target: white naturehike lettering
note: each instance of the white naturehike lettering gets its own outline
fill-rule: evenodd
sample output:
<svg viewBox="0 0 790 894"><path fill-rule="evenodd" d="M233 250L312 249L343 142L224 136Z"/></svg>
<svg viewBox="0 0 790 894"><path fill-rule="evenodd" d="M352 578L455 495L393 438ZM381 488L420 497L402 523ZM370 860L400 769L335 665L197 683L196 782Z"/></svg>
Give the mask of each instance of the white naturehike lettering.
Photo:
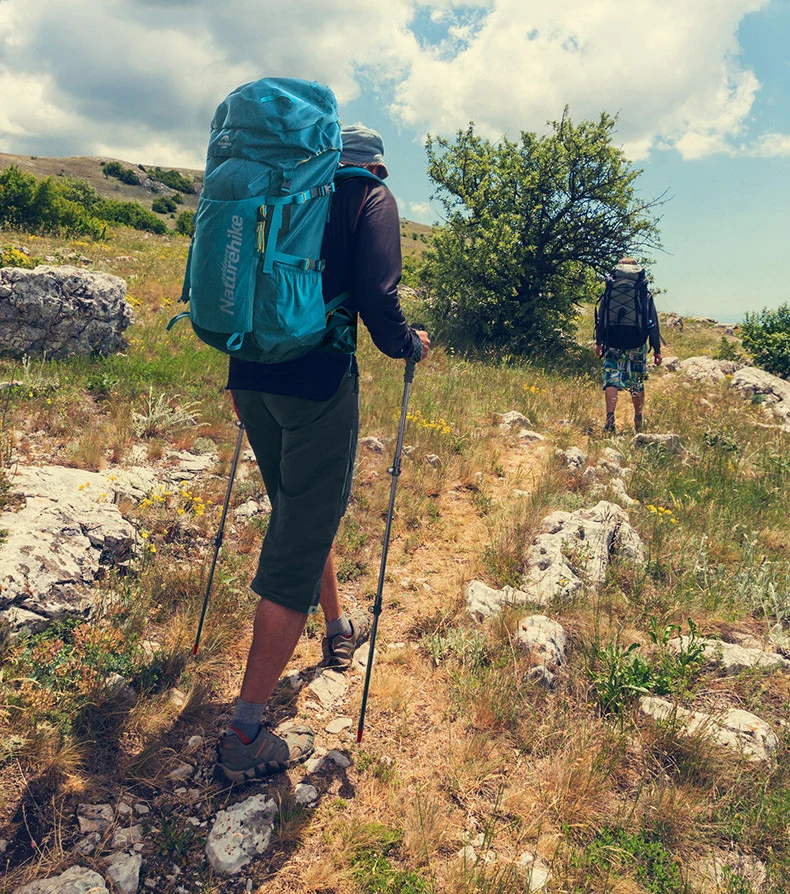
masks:
<svg viewBox="0 0 790 894"><path fill-rule="evenodd" d="M223 290L220 300L220 311L233 316L235 300L235 294L238 275L238 265L240 258L240 251L242 243L243 221L240 216L234 215L231 219L231 226L226 233L228 240L225 247L222 269L222 280Z"/></svg>

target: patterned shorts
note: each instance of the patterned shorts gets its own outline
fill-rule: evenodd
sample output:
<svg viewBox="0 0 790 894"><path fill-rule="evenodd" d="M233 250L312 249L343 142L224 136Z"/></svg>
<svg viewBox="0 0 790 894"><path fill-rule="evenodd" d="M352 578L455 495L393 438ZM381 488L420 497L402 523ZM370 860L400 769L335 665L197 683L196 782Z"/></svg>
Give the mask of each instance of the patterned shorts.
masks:
<svg viewBox="0 0 790 894"><path fill-rule="evenodd" d="M603 362L603 388L614 387L620 390L627 390L633 394L644 392L644 382L647 350L646 345L633 350L624 350L609 348L605 352Z"/></svg>

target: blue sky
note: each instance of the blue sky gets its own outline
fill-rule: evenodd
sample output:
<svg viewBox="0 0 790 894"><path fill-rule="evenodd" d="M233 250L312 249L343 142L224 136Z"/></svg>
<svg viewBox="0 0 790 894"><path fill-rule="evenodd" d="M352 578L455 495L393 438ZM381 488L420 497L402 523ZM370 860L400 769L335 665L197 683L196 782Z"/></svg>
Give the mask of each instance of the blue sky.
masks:
<svg viewBox="0 0 790 894"><path fill-rule="evenodd" d="M430 204L423 143L426 132L450 135L471 120L489 138L543 128L569 104L573 119L619 112L617 138L644 173L639 183L646 197L669 191L661 229L666 251L656 256L653 272L661 309L733 320L746 311L790 301L784 273L790 188L790 68L786 47L790 33L790 0L485 0L283 0L43 0L0 0L0 152L46 155L104 155L140 162L201 167L212 109L236 85L263 76L292 76L319 80L335 89L344 122L365 121L383 134L393 187L404 217L432 224L439 213Z"/></svg>

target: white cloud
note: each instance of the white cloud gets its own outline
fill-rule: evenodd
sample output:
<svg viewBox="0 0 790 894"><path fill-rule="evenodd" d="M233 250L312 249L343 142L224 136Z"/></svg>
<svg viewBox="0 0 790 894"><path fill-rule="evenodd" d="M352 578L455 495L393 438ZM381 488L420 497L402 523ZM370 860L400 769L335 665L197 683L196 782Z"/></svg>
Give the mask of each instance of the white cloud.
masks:
<svg viewBox="0 0 790 894"><path fill-rule="evenodd" d="M753 157L769 158L790 156L790 135L781 133L768 133L763 135L754 143L745 148L744 154Z"/></svg>
<svg viewBox="0 0 790 894"><path fill-rule="evenodd" d="M409 203L408 207L410 216L413 219L418 219L422 221L426 221L430 218L435 218L435 214L430 203L422 201L414 201Z"/></svg>
<svg viewBox="0 0 790 894"><path fill-rule="evenodd" d="M480 132L492 137L525 129L542 129L546 121L558 118L567 102L574 118L595 117L603 110L619 113L619 137L641 158L659 143L677 148L687 157L727 150L730 141L740 137L759 85L753 73L738 61L737 27L745 15L768 5L766 0L587 0L497 0L465 48L450 60L438 49L424 51L413 58L408 76L398 85L392 111L405 124L447 134L474 119Z"/></svg>
<svg viewBox="0 0 790 894"><path fill-rule="evenodd" d="M482 133L492 136L542 127L569 103L573 118L595 117L603 110L620 113L618 135L634 158L645 158L655 147L674 147L687 159L717 153L765 155L788 154L786 135L769 133L744 148L746 125L759 85L753 73L740 62L736 31L745 14L766 7L768 0L532 0L349 0L178 0L69 0L11 0L0 5L0 150L54 154L104 154L174 164L201 165L210 118L218 101L234 86L264 75L304 77L331 84L342 106L364 91L385 101L392 95L391 114L409 133L452 132L474 119Z"/></svg>

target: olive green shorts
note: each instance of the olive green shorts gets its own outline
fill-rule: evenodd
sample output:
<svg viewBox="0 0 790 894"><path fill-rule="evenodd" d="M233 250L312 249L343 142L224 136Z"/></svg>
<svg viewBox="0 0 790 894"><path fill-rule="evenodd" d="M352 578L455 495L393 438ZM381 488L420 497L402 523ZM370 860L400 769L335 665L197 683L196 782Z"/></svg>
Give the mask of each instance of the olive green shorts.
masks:
<svg viewBox="0 0 790 894"><path fill-rule="evenodd" d="M242 390L232 390L239 416L246 428L249 442L255 454L272 507L268 528L263 541L257 572L251 584L252 590L261 597L304 614L314 614L319 602L322 572L350 496L359 427L358 375L351 373L344 377L336 393L327 401Z"/></svg>

